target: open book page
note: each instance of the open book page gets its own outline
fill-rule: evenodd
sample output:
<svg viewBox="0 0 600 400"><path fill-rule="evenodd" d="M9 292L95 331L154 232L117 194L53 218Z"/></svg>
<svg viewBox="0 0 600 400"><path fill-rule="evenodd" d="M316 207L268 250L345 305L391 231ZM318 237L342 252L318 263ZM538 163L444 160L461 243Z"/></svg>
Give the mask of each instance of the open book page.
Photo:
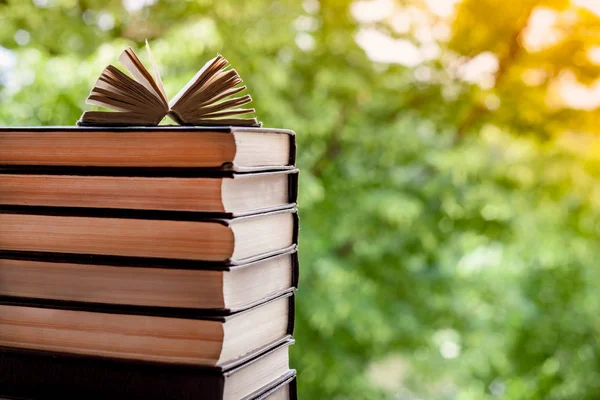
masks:
<svg viewBox="0 0 600 400"><path fill-rule="evenodd" d="M170 115L175 115L175 119L180 123L195 125L218 124L253 125L259 122L254 118L230 118L233 116L255 112L255 109L234 108L250 103L253 99L248 95L237 97L229 97L246 89L245 86L238 86L243 81L235 69L227 69L229 63L223 56L219 55L206 63L203 67L186 85L170 103ZM230 117L225 121L217 121L225 117Z"/></svg>
<svg viewBox="0 0 600 400"><path fill-rule="evenodd" d="M86 100L86 104L103 107L117 112L99 111L88 111L83 114L78 124L83 125L157 125L166 114L164 102L144 86L136 81L113 66L107 66L99 77Z"/></svg>
<svg viewBox="0 0 600 400"><path fill-rule="evenodd" d="M214 64L221 60L218 58L222 58L219 54L218 56L208 61L195 75L176 95L170 102L169 105L170 108L176 107L180 100L188 96L195 91L200 84L204 81L211 71Z"/></svg>
<svg viewBox="0 0 600 400"><path fill-rule="evenodd" d="M151 62L154 74L155 81L162 96L164 103L168 105L168 101L166 93L164 87L157 64L150 48L149 42L146 39L145 45L148 57Z"/></svg>
<svg viewBox="0 0 600 400"><path fill-rule="evenodd" d="M164 104L165 112L168 110L168 102L163 92L158 85L155 80L138 58L131 48L128 48L120 55L119 60L128 72L141 84L158 98Z"/></svg>
<svg viewBox="0 0 600 400"><path fill-rule="evenodd" d="M112 66L108 66L103 72L94 86L85 103L100 106L117 111L129 112L146 113L150 111L154 114L162 109L161 105L157 103L156 98L152 95L141 85Z"/></svg>

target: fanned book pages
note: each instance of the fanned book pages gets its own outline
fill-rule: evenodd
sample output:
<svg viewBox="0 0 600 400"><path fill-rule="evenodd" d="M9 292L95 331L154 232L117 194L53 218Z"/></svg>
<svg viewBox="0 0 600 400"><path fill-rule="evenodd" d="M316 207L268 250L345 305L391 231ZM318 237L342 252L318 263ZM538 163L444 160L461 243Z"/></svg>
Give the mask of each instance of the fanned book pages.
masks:
<svg viewBox="0 0 600 400"><path fill-rule="evenodd" d="M235 96L247 88L240 85L243 81L235 69L230 69L228 62L223 56L219 55L207 62L198 72L177 94L169 103L154 57L146 41L146 51L151 62L154 75L149 72L131 48L124 50L118 60L132 76L131 77L111 65L105 68L92 89L86 101L87 104L103 107L114 111L85 111L78 122L79 126L157 126L166 115L181 125L216 126L259 126L258 120L254 117L243 116L255 112L254 108L240 108L252 101L251 95Z"/></svg>

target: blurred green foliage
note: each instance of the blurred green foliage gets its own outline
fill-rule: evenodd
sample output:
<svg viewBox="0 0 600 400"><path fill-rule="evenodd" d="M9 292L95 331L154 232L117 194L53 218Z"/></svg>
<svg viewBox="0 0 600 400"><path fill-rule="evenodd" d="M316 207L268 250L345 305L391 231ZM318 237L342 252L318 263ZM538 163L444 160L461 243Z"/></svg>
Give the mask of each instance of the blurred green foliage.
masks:
<svg viewBox="0 0 600 400"><path fill-rule="evenodd" d="M567 0L463 0L446 19L419 0L359 2L336 0L275 1L173 0L145 1L55 0L0 0L0 125L74 124L82 111L84 99L98 74L129 44L138 49L147 37L159 62L170 97L217 51L225 55L247 82L261 121L267 126L293 128L298 134L301 175L301 289L298 295L297 328L292 364L299 371L299 391L302 399L495 399L600 399L600 319L596 318L600 307L600 192L596 134L599 114L596 106L575 108L561 102L557 92L567 77L589 86L598 78L600 67L589 55L600 45L600 18L589 10L573 6ZM374 62L357 42L363 33L376 32L428 55L411 64ZM534 13L553 16L553 33L537 32L537 41L553 39L536 47L527 36ZM468 66L481 59L493 60L488 76L479 81L469 77ZM388 14L372 18L365 14L383 4ZM404 28L399 13L410 19Z"/></svg>

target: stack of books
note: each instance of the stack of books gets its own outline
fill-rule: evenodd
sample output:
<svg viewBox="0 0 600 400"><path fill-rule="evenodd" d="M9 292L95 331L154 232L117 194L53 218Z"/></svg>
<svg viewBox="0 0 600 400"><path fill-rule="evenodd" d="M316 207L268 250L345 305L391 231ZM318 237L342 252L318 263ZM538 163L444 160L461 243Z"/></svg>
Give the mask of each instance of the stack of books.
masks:
<svg viewBox="0 0 600 400"><path fill-rule="evenodd" d="M294 292L298 283L297 240L298 230L294 132L287 130L221 127L88 128L46 127L38 128L0 128L0 398L43 398L246 399L296 399L295 371L289 368L288 352L294 325Z"/></svg>

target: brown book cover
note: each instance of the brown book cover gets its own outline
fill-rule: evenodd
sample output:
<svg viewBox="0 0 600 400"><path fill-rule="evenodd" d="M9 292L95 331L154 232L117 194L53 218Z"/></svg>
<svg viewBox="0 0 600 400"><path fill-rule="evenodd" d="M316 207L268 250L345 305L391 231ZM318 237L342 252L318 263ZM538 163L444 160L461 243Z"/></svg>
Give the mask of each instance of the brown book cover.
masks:
<svg viewBox="0 0 600 400"><path fill-rule="evenodd" d="M52 303L27 299L0 299L0 307L5 313L0 320L7 330L0 333L0 347L69 353L85 356L118 359L143 362L159 362L163 364L184 364L205 368L229 369L242 364L248 359L292 337L295 323L295 301L293 293L289 292L246 309L227 315L220 315L203 310L118 307L107 307L103 305ZM237 335L236 331L226 328L232 322L235 327L253 322L261 321L253 324L251 330L260 325L274 323L268 332L269 341L258 331L250 334L256 345L240 347L226 335ZM189 346L190 339L194 341L196 347L182 353L182 346ZM274 320L275 314L281 315L282 307L286 309L286 319ZM227 350L232 342L239 350ZM48 329L51 335L47 337L43 329ZM124 337L128 339L123 344L119 340ZM88 334L92 336L90 340L84 339ZM31 324L41 327L36 330Z"/></svg>
<svg viewBox="0 0 600 400"><path fill-rule="evenodd" d="M293 343L293 339L286 339L271 348L244 358L240 364L218 368L210 368L185 365L170 365L159 363L129 361L54 353L0 348L0 396L5 398L34 400L50 398L105 399L109 398L193 400L220 400L224 398L225 383L227 379L268 358L278 351L287 351L287 347ZM242 395L243 400L262 400L283 386L288 385L291 399L296 399L295 380L295 371L287 369L282 375L262 385L258 389Z"/></svg>
<svg viewBox="0 0 600 400"><path fill-rule="evenodd" d="M150 265L154 264L171 265L183 265L196 264L201 261L207 264L236 265L250 262L284 252L297 246L298 236L298 217L296 209L288 209L228 219L200 213L138 210L78 209L69 208L41 207L3 206L0 210L0 220L5 220L4 230L0 231L0 258L6 257L54 259L69 262L84 262L94 259L98 262L119 265ZM191 229L199 232L200 226L196 227L194 223L198 222L205 226L224 226L230 228L236 222L253 220L287 214L292 217L291 242L284 248L271 249L260 253L236 257L232 254L209 254L208 251L216 233L207 232L197 238L191 238L187 232ZM180 247L184 245L180 239L194 240L194 248L186 248L191 254L175 253L170 243L176 241ZM144 227L143 246L139 236L131 237L123 230L126 225L135 225L137 233ZM114 242L119 241L136 240L136 246L117 251ZM164 241L163 230L174 227L168 243ZM77 242L80 248L72 249L71 242ZM203 240L204 247L199 246L199 239ZM31 220L26 227L22 221ZM159 248L152 243L160 243ZM45 241L44 245L39 244L41 240Z"/></svg>
<svg viewBox="0 0 600 400"><path fill-rule="evenodd" d="M143 169L134 170L126 168L101 169L77 168L54 170L42 167L21 168L10 166L0 168L0 206L55 207L81 209L89 208L111 210L115 209L130 210L199 212L228 218L294 207L297 205L298 187L298 169L252 173L239 173L229 170L217 171Z"/></svg>
<svg viewBox="0 0 600 400"><path fill-rule="evenodd" d="M287 251L272 257L238 265L225 265L198 263L185 265L167 266L161 264L135 265L131 266L103 264L94 259L85 264L66 263L55 259L6 257L0 258L0 303L3 299L26 303L30 301L34 303L42 302L48 305L72 308L87 304L92 308L117 309L124 307L131 309L154 311L164 309L163 312L168 314L170 309L188 313L201 312L207 315L229 315L255 306L293 291L298 288L299 276L299 266L297 249L293 248ZM141 301L136 303L123 301L123 294L121 290L117 296L108 288L104 290L98 288L111 281L104 275L100 275L97 267L113 270L110 275L111 279L124 281L119 270L128 270L127 278L132 274L150 276L155 269L165 272L206 271L207 273L249 271L267 262L290 259L291 264L291 280L284 290L282 285L265 297L248 302L237 303L235 307L196 306L187 308L180 305L154 304ZM163 284L159 287L136 283L135 289L136 299L143 299L141 294L152 292L152 299L162 297L166 298L176 292L186 299L191 295L178 279ZM49 288L47 284L50 274L54 280L67 272L71 277L76 269L82 270L81 279L74 279L73 288L62 289L62 282ZM19 263L34 263L33 271L27 269L24 278L15 278L15 274L9 272L23 267ZM194 283L198 278L192 278L187 274L181 279L186 279L185 286L190 282L190 287L197 288ZM109 301L96 300L105 294L110 297ZM220 274L218 290L222 290L223 278ZM8 275L3 274L5 264L10 268ZM36 294L36 285L41 285L43 291ZM23 286L28 290L26 293L15 290ZM54 268L57 264L60 268L58 274ZM96 280L102 276L100 283L96 285ZM93 296L89 293L98 293ZM134 282L140 282L137 278ZM64 295L68 292L69 296Z"/></svg>
<svg viewBox="0 0 600 400"><path fill-rule="evenodd" d="M136 174L148 169L168 174L175 170L201 171L216 170L243 172L293 169L296 161L296 147L295 132L284 129L220 126L97 127L46 126L42 127L0 127L0 167L18 167L23 170L44 168L52 172L71 171L76 167L94 174L99 170L131 168Z"/></svg>

